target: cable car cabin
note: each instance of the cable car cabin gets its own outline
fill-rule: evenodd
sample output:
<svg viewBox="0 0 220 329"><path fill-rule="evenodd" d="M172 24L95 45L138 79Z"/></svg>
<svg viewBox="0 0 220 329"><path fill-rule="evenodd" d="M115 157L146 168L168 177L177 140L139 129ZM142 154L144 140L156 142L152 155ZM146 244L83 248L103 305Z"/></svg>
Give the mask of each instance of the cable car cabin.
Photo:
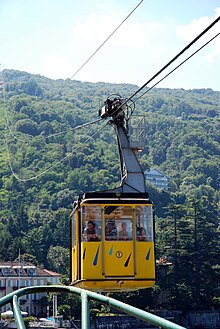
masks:
<svg viewBox="0 0 220 329"><path fill-rule="evenodd" d="M152 204L148 198L147 193L117 193L97 193L86 193L77 203L71 215L71 285L95 291L129 291L151 287L155 282L155 259L153 209Z"/></svg>

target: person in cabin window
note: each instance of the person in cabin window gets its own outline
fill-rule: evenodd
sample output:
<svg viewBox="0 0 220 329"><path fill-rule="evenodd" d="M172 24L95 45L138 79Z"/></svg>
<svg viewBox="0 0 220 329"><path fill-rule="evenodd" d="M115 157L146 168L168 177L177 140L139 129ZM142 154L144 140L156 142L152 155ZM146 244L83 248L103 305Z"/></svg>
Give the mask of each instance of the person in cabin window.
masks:
<svg viewBox="0 0 220 329"><path fill-rule="evenodd" d="M100 238L96 231L95 226L96 226L94 222L90 220L87 223L87 227L84 229L83 234L83 240L86 241L99 241L100 239Z"/></svg>
<svg viewBox="0 0 220 329"><path fill-rule="evenodd" d="M127 229L127 224L126 222L122 222L121 227L121 231L119 233L119 240L130 240L131 238L129 233Z"/></svg>
<svg viewBox="0 0 220 329"><path fill-rule="evenodd" d="M147 241L147 237L145 228L144 227L140 227L138 228L137 229L137 241Z"/></svg>
<svg viewBox="0 0 220 329"><path fill-rule="evenodd" d="M107 223L105 230L106 236L106 240L116 240L117 236L117 229L115 223L115 221L113 220L109 220Z"/></svg>

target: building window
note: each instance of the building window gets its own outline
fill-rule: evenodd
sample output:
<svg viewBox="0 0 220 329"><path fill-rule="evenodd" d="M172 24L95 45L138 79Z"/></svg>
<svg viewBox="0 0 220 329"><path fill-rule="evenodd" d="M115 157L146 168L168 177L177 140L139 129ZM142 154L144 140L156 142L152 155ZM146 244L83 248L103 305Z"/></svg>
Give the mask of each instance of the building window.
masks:
<svg viewBox="0 0 220 329"><path fill-rule="evenodd" d="M148 181L154 185L155 186L162 189L168 189L169 183L169 177L164 174L158 170L156 169L152 169L148 171L145 171L145 175L146 181Z"/></svg>

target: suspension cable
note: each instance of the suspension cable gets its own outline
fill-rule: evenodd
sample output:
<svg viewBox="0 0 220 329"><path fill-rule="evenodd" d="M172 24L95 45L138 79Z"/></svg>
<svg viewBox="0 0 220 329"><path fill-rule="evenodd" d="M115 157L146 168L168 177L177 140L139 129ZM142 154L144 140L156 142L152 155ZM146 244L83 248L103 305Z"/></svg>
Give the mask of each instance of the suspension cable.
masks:
<svg viewBox="0 0 220 329"><path fill-rule="evenodd" d="M115 29L105 40L94 52L77 70L71 77L69 81L69 78L66 82L66 84L72 79L73 79L78 72L89 62L92 58L104 45L122 25L133 13L140 5L144 0L141 0L136 6L125 18Z"/></svg>
<svg viewBox="0 0 220 329"><path fill-rule="evenodd" d="M162 81L177 69L191 58L202 49L206 46L218 36L220 35L220 33L217 33L215 36L208 41L202 46L193 53L188 57L172 70L161 79L152 86L150 87L142 94L137 98L136 97L135 102L141 98L152 89L158 84Z"/></svg>
<svg viewBox="0 0 220 329"><path fill-rule="evenodd" d="M9 164L10 169L12 174L17 180L21 182L25 182L30 181L36 179L41 176L50 171L59 164L67 159L81 147L81 145L80 145L75 149L64 157L59 160L49 167L47 168L42 172L38 174L28 178L20 178L15 172L13 168L11 160L10 155L9 147L7 137L6 138L6 146ZM108 122L102 125L100 129L99 129L93 134L86 139L85 142L86 143L90 140L94 138L94 136L98 134L108 123Z"/></svg>
<svg viewBox="0 0 220 329"><path fill-rule="evenodd" d="M92 58L104 45L116 32L123 24L134 12L141 4L144 0L141 0L135 7L125 18L115 29L104 41L94 52L79 68L71 77L70 80L68 80L66 81L61 89L80 71ZM10 124L9 126L9 121L6 114L6 125L10 133L15 139L23 141L23 138L22 140L15 136L15 135L11 129ZM47 138L63 134L67 132L75 129L75 128L73 129L66 130L64 131L59 133L46 136ZM98 120L97 121L97 122L101 120L102 119ZM43 135L42 138L44 138ZM95 121L94 123L96 123ZM90 124L89 122L88 124ZM79 128L81 128L80 126Z"/></svg>
<svg viewBox="0 0 220 329"><path fill-rule="evenodd" d="M203 31L195 38L183 49L170 61L164 66L150 79L132 95L128 98L119 106L120 108L124 105L135 96L144 88L154 79L160 74L188 49L206 33L220 20L220 16L214 21ZM6 139L6 144L8 155L9 165L12 173L15 178L20 181L25 182L36 179L52 169L59 164L65 160L80 148L79 145L75 150L71 152L51 166L46 169L42 172L36 175L26 179L23 179L17 176L13 169L11 161L10 156L9 148L7 138ZM74 74L71 78L72 79L87 63L97 52L108 40L118 29L124 22L135 10L143 1L142 0L115 30L89 58ZM219 32L217 35L210 40L185 60L179 64L176 68L171 71L164 77L160 80L153 86L151 87L137 99L137 100L149 91L156 85L163 80L174 71L189 59L193 56L210 42L220 34ZM85 142L89 141L91 139L105 127L109 123L105 123L103 126L92 135L87 138ZM86 124L81 126L87 126L94 123L101 121L102 119L97 120ZM58 135L62 133L66 133L67 131L61 132L53 135ZM76 129L81 127L71 128ZM48 136L43 137L47 138Z"/></svg>
<svg viewBox="0 0 220 329"><path fill-rule="evenodd" d="M1 93L3 96L4 108L5 122L6 130L7 128L9 132L12 137L17 140L22 142L24 141L23 137L22 139L16 136L14 132L13 132L9 123L9 120L7 110L6 99L4 86L3 79L2 81L0 76L0 82L3 87L2 88ZM60 132L48 135L49 136L34 136L35 137L33 138L44 139L49 138L61 135L66 133L72 131L86 127L86 126L94 124L100 121L101 121L101 119L97 119L87 123L77 126L73 128L70 128ZM30 137L32 138L33 136L29 135L28 137L30 138ZM1 67L0 69L0 74L1 72Z"/></svg>
<svg viewBox="0 0 220 329"><path fill-rule="evenodd" d="M40 139L45 139L58 136L69 132L72 131L74 131L78 129L81 129L90 125L97 123L103 119L98 119L90 122L88 122L84 124L77 126L73 128L70 128L60 132L48 135L49 136L33 136L29 135L28 137ZM15 139L19 141L24 141L24 139L19 138L15 135L11 129L10 125L9 124L8 119L7 117L6 126L8 128L9 132L13 137Z"/></svg>
<svg viewBox="0 0 220 329"><path fill-rule="evenodd" d="M35 136L34 137L35 139L36 137L39 139L44 139L58 136L74 130L81 129L90 125L97 123L103 119L97 119L75 127L74 128L70 128L60 132L48 135L49 136ZM3 88L1 92L3 96L4 107L5 121L5 125L9 132L12 137L17 140L20 141L24 142L24 139L22 138L17 137L12 130L10 124L9 125L9 120L6 108L7 108L6 104L6 100L4 87ZM1 84L4 86L3 80ZM29 138L33 136L29 135Z"/></svg>
<svg viewBox="0 0 220 329"><path fill-rule="evenodd" d="M133 94L122 103L119 107L120 108L122 107L130 100L135 96L143 89L153 80L160 74L169 66L188 49L196 42L205 34L220 20L220 16L214 20L210 25L197 36L185 47L174 57L165 65L152 77Z"/></svg>

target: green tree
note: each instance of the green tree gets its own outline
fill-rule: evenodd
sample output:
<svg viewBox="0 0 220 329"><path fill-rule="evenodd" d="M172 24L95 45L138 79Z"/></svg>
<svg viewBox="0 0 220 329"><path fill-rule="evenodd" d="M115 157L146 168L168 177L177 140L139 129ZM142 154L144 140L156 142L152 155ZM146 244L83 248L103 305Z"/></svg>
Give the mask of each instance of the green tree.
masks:
<svg viewBox="0 0 220 329"><path fill-rule="evenodd" d="M1 259L3 260L7 260L9 259L8 246L10 245L12 238L8 230L7 225L0 223L0 242L1 240L0 247L0 251Z"/></svg>
<svg viewBox="0 0 220 329"><path fill-rule="evenodd" d="M69 249L65 248L61 246L54 246L56 247L51 246L48 251L47 260L48 258L48 264L52 270L62 274L69 274Z"/></svg>
<svg viewBox="0 0 220 329"><path fill-rule="evenodd" d="M16 130L22 133L34 136L37 136L39 134L38 129L38 128L35 122L34 122L30 119L22 119L24 120L19 120L16 124Z"/></svg>

